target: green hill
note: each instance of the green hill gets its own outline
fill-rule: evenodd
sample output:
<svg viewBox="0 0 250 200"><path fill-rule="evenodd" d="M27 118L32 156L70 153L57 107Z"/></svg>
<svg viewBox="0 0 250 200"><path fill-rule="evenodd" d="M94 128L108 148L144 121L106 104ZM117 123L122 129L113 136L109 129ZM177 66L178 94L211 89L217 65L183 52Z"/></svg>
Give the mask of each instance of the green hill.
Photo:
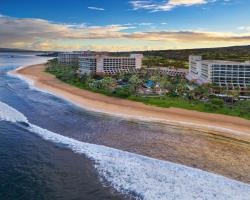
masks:
<svg viewBox="0 0 250 200"><path fill-rule="evenodd" d="M132 53L142 53L147 57L157 57L167 59L180 60L184 61L188 61L188 57L193 54L196 55L202 55L204 59L213 59L226 60L241 61L250 60L250 45L246 46L234 46L230 47L210 48L191 49L175 50L165 50L145 51L136 51L132 52ZM114 52L113 55L126 55L130 54L131 52L118 52Z"/></svg>

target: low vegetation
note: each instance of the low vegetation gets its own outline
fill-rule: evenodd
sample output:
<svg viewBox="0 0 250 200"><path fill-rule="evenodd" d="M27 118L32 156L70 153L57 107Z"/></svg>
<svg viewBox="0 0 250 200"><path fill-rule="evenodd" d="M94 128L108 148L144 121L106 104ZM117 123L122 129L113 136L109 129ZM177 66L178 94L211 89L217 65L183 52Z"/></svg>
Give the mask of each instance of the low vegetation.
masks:
<svg viewBox="0 0 250 200"><path fill-rule="evenodd" d="M132 53L140 53L144 55L143 64L146 67L166 67L183 68L187 69L188 65L189 55L199 55L203 56L203 59L218 60L224 60L241 61L241 62L245 61L250 60L250 46L238 46L234 47L213 48L195 49L172 50L166 50L144 51L137 51ZM114 56L130 56L128 55L132 52L115 52L111 54Z"/></svg>
<svg viewBox="0 0 250 200"><path fill-rule="evenodd" d="M162 58L163 57L148 56L143 59L143 66L150 67L170 67L178 69L180 68L184 69L182 68L188 69L188 62L186 61L177 60Z"/></svg>
<svg viewBox="0 0 250 200"><path fill-rule="evenodd" d="M204 59L210 59L212 60L217 59L222 60L243 61L250 60L250 46L233 46L233 47L211 48L192 49L174 50L166 50L144 51L136 51L132 53L140 53L144 54L145 57L158 58L169 60L173 60L177 61L186 62L188 61L189 55L202 55ZM118 56L128 55L132 52L115 52L117 53L113 53L113 55Z"/></svg>
<svg viewBox="0 0 250 200"><path fill-rule="evenodd" d="M89 75L78 76L77 71L78 67L74 66L69 66L59 65L55 59L49 62L47 70L46 71L56 76L60 80L76 87L100 93L110 96L118 97L140 102L147 104L166 108L173 107L212 113L216 113L242 117L243 118L250 119L250 101L245 100L237 101L230 99L221 99L215 96L211 92L211 86L209 85L201 87L190 83L180 77L175 77L163 76L156 72L153 74L143 70L138 74L131 75L127 74L120 74L112 77L108 76L101 77L99 76L87 76ZM237 99L237 94L234 94L235 99Z"/></svg>

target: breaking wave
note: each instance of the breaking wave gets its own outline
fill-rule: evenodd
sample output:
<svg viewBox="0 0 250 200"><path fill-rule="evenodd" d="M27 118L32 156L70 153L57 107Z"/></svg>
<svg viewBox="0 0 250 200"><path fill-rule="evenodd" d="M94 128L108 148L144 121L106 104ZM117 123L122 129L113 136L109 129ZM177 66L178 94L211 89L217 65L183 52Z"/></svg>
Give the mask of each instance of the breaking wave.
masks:
<svg viewBox="0 0 250 200"><path fill-rule="evenodd" d="M0 102L0 120L4 121L15 122L23 122L28 123L28 119L21 113L13 108L2 102Z"/></svg>
<svg viewBox="0 0 250 200"><path fill-rule="evenodd" d="M143 156L99 145L86 143L58 134L42 128L28 122L27 118L21 113L4 103L0 103L0 120L14 122L23 123L25 128L41 137L45 140L58 144L66 148L71 149L74 153L83 154L95 162L95 167L102 178L109 182L117 191L128 194L135 194L139 199L150 200L191 200L196 199L219 200L249 200L250 194L250 185L236 181L214 174L170 162L158 160Z"/></svg>

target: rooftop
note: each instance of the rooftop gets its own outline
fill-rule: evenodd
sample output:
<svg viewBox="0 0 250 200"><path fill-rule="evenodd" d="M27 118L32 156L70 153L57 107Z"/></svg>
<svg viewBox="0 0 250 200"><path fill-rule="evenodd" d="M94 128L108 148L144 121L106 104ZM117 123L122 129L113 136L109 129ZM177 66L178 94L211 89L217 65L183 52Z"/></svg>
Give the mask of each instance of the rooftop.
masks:
<svg viewBox="0 0 250 200"><path fill-rule="evenodd" d="M100 53L102 54L98 54L87 56L82 56L78 57L81 59L82 58L100 58L115 59L129 59L127 58L131 59L132 57L132 59L135 58L141 58L141 59L143 58L143 54L129 54L131 55L126 57L124 56L109 56L111 55Z"/></svg>
<svg viewBox="0 0 250 200"><path fill-rule="evenodd" d="M208 64L223 64L227 65L225 64L234 65L250 65L250 61L240 62L235 61L223 60L204 60L203 61L202 56L190 55L189 59L197 62L200 62Z"/></svg>
<svg viewBox="0 0 250 200"><path fill-rule="evenodd" d="M188 72L188 69L179 68L175 68L163 67L156 67L158 66L154 67L146 68L149 70L157 70L164 71L164 70L168 71L183 72Z"/></svg>
<svg viewBox="0 0 250 200"><path fill-rule="evenodd" d="M233 61L218 60L200 60L204 63L211 64L211 63L218 64L228 64L233 65L231 64L236 65L244 65L249 64L250 66L250 61L241 62Z"/></svg>

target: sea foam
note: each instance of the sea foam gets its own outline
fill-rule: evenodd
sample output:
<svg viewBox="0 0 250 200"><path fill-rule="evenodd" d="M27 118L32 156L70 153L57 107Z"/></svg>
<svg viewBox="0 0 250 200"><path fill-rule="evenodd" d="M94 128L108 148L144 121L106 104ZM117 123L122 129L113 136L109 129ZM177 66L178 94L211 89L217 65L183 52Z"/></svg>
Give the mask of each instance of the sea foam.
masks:
<svg viewBox="0 0 250 200"><path fill-rule="evenodd" d="M28 119L21 113L8 105L2 102L0 102L0 120L8 121L13 122L23 122L28 123Z"/></svg>
<svg viewBox="0 0 250 200"><path fill-rule="evenodd" d="M113 186L117 191L128 194L135 194L139 199L152 200L196 200L200 199L215 200L249 200L250 194L250 185L246 184L217 175L200 170L165 161L158 160L143 156L99 145L85 143L50 131L37 126L33 124L29 124L28 130L36 134L45 140L58 144L64 148L71 149L74 153L83 154L95 162L95 167L102 178L103 178ZM4 103L0 103L0 120L4 120L12 122L18 122L22 121L26 123L28 122L27 118L21 113Z"/></svg>

